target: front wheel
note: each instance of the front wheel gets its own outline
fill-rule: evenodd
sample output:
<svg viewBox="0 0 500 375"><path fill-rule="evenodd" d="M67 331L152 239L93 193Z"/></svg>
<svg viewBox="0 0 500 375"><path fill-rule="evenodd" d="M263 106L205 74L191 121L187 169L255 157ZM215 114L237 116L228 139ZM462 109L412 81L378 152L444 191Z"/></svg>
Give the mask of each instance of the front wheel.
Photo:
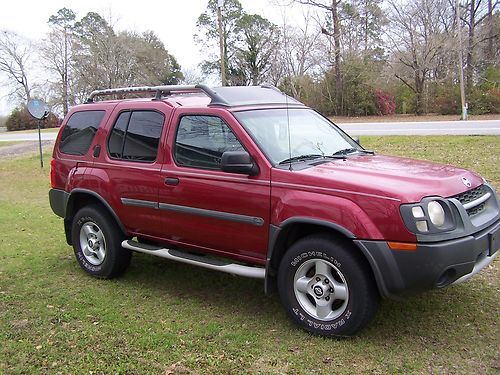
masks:
<svg viewBox="0 0 500 375"><path fill-rule="evenodd" d="M311 333L327 336L349 336L354 334L370 322L377 310L380 298L371 271L364 260L355 251L352 247L327 235L314 235L302 239L291 246L284 256L280 264L278 276L278 287L281 300L287 312L294 322Z"/></svg>
<svg viewBox="0 0 500 375"><path fill-rule="evenodd" d="M91 275L100 278L112 278L119 275L125 271L129 264L131 259L131 251L122 248L121 243L125 237L113 218L105 210L98 206L94 205L90 205L79 210L73 219L72 226L72 240L76 258L82 269Z"/></svg>

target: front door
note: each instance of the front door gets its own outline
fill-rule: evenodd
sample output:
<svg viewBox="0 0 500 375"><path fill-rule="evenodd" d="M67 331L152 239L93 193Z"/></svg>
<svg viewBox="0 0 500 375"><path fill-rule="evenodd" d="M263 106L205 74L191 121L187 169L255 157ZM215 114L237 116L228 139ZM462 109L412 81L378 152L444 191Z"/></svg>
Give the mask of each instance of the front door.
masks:
<svg viewBox="0 0 500 375"><path fill-rule="evenodd" d="M269 228L270 208L270 168L261 157L256 157L257 151L250 139L231 115L221 110L210 116L179 109L174 116L167 143L174 146L167 154L161 173L164 181L159 193L159 205L165 233L169 236L169 240L182 245L245 261L264 263L266 258ZM256 161L260 160L259 168L260 172L255 176L222 172L220 164L223 151L247 150Z"/></svg>

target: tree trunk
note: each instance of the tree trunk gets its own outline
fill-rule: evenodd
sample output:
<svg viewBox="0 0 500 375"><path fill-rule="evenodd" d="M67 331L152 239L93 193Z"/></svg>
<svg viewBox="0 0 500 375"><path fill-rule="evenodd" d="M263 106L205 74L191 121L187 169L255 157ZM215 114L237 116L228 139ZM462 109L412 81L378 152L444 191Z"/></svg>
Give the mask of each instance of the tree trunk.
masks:
<svg viewBox="0 0 500 375"><path fill-rule="evenodd" d="M342 88L341 65L340 42L340 25L338 11L338 4L337 0L332 0L332 19L333 27L334 49L334 61L335 83L336 114L342 113L341 103L342 95Z"/></svg>
<svg viewBox="0 0 500 375"><path fill-rule="evenodd" d="M494 42L494 28L493 9L492 0L488 0L488 38L489 36L487 51L487 58L489 61L489 63L493 63L494 61L495 54L493 40Z"/></svg>
<svg viewBox="0 0 500 375"><path fill-rule="evenodd" d="M68 112L68 94L69 90L68 86L68 39L67 30L65 27L64 32L64 51L63 74L62 80L63 88L62 86L63 91L62 93L63 99L63 113L65 117Z"/></svg>
<svg viewBox="0 0 500 375"><path fill-rule="evenodd" d="M469 11L470 12L469 19L468 45L467 51L466 62L466 90L467 96L471 94L473 83L473 69L474 57L473 50L474 46L475 12L475 0L471 0L469 6L470 6Z"/></svg>
<svg viewBox="0 0 500 375"><path fill-rule="evenodd" d="M424 113L423 108L424 101L423 99L423 95L425 78L425 74L420 75L420 71L415 71L415 95L416 93L415 102L415 113L418 117Z"/></svg>

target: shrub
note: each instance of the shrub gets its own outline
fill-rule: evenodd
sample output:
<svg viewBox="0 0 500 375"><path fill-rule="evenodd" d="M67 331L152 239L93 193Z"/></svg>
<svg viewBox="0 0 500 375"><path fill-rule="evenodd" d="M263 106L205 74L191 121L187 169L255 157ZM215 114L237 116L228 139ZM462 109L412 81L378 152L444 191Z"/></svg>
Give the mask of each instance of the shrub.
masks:
<svg viewBox="0 0 500 375"><path fill-rule="evenodd" d="M396 108L396 113L401 114L415 113L415 93L409 88L405 85L400 85L396 90L395 96Z"/></svg>
<svg viewBox="0 0 500 375"><path fill-rule="evenodd" d="M395 114L396 106L394 96L386 92L381 89L375 89L374 94L376 103L377 113L380 115L391 115Z"/></svg>
<svg viewBox="0 0 500 375"><path fill-rule="evenodd" d="M496 114L500 113L500 89L491 88L490 90L484 91L477 89L472 92L469 98L469 112L472 114L488 114L486 113Z"/></svg>
<svg viewBox="0 0 500 375"><path fill-rule="evenodd" d="M39 121L31 116L25 106L21 108L17 108L13 110L7 119L6 126L8 131L24 130L31 129L37 129ZM40 124L42 128L53 128L59 126L60 120L52 113L50 113L47 119L43 120Z"/></svg>
<svg viewBox="0 0 500 375"><path fill-rule="evenodd" d="M443 115L455 115L461 113L461 105L460 90L458 85L445 84L440 86L436 88L436 92L434 102L430 104L431 112L436 112Z"/></svg>

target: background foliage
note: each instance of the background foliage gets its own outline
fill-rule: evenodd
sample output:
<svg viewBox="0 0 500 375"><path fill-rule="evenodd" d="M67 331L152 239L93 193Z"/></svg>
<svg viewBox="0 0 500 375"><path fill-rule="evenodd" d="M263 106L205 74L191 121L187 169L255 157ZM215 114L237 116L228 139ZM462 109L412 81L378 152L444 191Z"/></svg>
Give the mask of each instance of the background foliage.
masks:
<svg viewBox="0 0 500 375"><path fill-rule="evenodd" d="M500 113L500 2L491 0L459 0L458 23L456 17L455 1L441 0L268 0L275 5L301 5L303 20L299 26L287 23L275 24L262 15L248 13L238 0L224 0L221 15L222 36L227 85L272 84L325 114L354 116L416 113L458 114L461 110L458 63L459 57L463 66L467 102L471 114ZM33 96L48 100L56 113L65 114L70 106L81 103L92 90L124 86L214 82L220 75L220 60L217 0L207 0L206 10L198 17L193 38L203 52L204 60L199 63L201 75L190 71L183 72L177 61L154 31L139 33L128 30L119 31L98 13L91 12L80 17L69 8L62 8L47 20L51 31L39 41L28 40L12 32L0 30L0 72L11 89L12 100L22 104ZM32 73L35 59L41 64L47 73L48 85Z"/></svg>

